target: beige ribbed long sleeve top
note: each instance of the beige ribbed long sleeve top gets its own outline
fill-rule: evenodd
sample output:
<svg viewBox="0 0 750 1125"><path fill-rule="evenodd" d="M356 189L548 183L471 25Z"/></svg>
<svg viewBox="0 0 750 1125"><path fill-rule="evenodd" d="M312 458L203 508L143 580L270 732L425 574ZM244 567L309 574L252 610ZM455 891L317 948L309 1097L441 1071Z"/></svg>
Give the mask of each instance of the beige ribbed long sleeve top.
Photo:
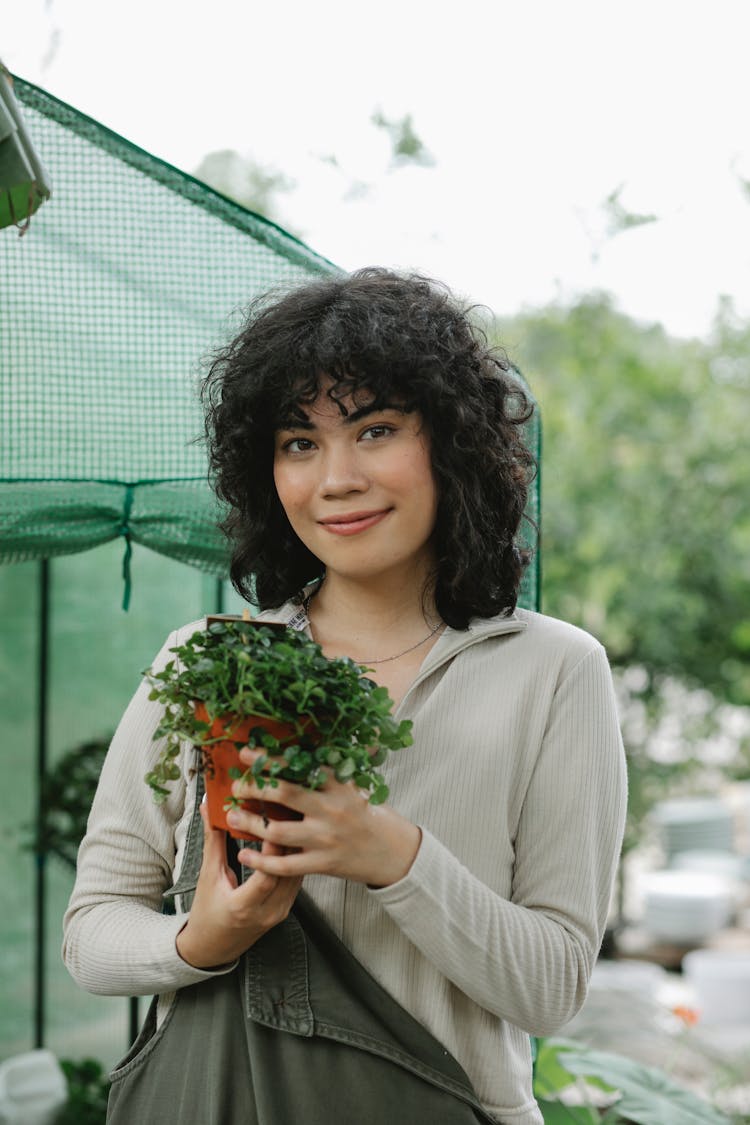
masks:
<svg viewBox="0 0 750 1125"><path fill-rule="evenodd" d="M327 876L306 876L304 885L336 932L373 976L460 1061L489 1111L513 1125L538 1125L543 1120L532 1095L529 1033L550 1034L567 1022L582 1004L606 919L624 825L626 776L610 672L602 646L581 629L520 609L511 616L473 621L465 632L447 629L430 652L396 714L414 720L414 746L390 756L383 768L395 808L422 828L422 844L407 877L379 891ZM162 994L164 1010L174 990L212 975L187 965L176 952L175 937L185 918L161 915L162 894L179 872L196 783L177 782L167 803L157 807L142 779L160 748L152 737L160 712L142 684L123 717L106 761L79 856L77 880L65 918L64 958L79 985L102 994ZM154 664L166 663L170 649L203 623L199 621L171 635ZM262 616L304 626L297 604Z"/></svg>

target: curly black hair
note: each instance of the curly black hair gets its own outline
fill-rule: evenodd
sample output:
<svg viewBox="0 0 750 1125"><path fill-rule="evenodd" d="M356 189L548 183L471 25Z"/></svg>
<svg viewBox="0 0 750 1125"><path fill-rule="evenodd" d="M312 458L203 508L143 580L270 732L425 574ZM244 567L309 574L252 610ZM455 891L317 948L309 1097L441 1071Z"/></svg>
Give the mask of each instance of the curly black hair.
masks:
<svg viewBox="0 0 750 1125"><path fill-rule="evenodd" d="M305 547L290 526L273 485L274 432L304 418L303 408L317 398L323 377L332 380L328 393L345 414L341 398L365 394L376 410L397 400L406 412L418 411L427 429L438 496L434 541L436 562L433 593L439 614L450 627L464 630L472 617L512 613L527 555L515 542L535 464L521 430L534 409L503 353L487 346L486 338L443 284L417 274L403 275L374 266L343 276L314 281L281 295L267 294L254 302L242 331L213 358L202 388L212 485L230 510L221 524L233 547L230 575L236 590L265 609L278 606L324 572L324 564Z"/></svg>

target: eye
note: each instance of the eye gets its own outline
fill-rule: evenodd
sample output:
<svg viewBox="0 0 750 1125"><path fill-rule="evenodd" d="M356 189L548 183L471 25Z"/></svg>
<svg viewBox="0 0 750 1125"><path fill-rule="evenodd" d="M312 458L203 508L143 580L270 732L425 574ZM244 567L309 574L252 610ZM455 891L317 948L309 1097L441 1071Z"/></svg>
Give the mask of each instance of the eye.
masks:
<svg viewBox="0 0 750 1125"><path fill-rule="evenodd" d="M302 438L294 438L284 443L282 449L286 452L293 454L305 453L314 448L314 444L310 439Z"/></svg>
<svg viewBox="0 0 750 1125"><path fill-rule="evenodd" d="M385 423L377 423L366 428L360 436L363 440L375 440L386 437L395 432L395 427Z"/></svg>

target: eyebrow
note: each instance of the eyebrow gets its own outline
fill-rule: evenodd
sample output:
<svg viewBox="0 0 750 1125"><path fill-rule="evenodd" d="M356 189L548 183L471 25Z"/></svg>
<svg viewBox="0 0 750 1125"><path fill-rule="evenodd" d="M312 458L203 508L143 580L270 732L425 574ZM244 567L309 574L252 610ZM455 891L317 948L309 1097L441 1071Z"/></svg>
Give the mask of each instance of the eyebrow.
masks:
<svg viewBox="0 0 750 1125"><path fill-rule="evenodd" d="M366 405L343 417L343 423L347 425L354 424L372 414L385 412L389 410L404 413L403 408L395 404L386 403L379 405ZM318 427L307 416L305 419L291 420L279 426L279 431L292 430L312 431Z"/></svg>

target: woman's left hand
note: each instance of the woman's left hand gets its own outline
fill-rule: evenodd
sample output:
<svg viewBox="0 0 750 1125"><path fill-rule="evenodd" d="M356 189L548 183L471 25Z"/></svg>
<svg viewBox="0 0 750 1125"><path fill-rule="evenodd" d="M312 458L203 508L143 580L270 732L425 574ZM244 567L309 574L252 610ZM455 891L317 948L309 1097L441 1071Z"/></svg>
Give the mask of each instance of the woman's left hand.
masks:
<svg viewBox="0 0 750 1125"><path fill-rule="evenodd" d="M325 874L368 884L372 887L383 887L398 881L407 874L416 856L421 840L421 830L386 804L374 806L367 801L367 792L351 782L340 783L331 775L323 788L314 790L282 780L273 788L267 785L261 790L254 783L234 782L233 795L243 799L253 798L284 805L302 814L303 820L275 820L237 808L227 815L232 827L292 851L283 855L266 855L247 848L239 852L240 862L259 871L282 877L309 874ZM239 754L245 766L251 766L261 752L246 747Z"/></svg>

